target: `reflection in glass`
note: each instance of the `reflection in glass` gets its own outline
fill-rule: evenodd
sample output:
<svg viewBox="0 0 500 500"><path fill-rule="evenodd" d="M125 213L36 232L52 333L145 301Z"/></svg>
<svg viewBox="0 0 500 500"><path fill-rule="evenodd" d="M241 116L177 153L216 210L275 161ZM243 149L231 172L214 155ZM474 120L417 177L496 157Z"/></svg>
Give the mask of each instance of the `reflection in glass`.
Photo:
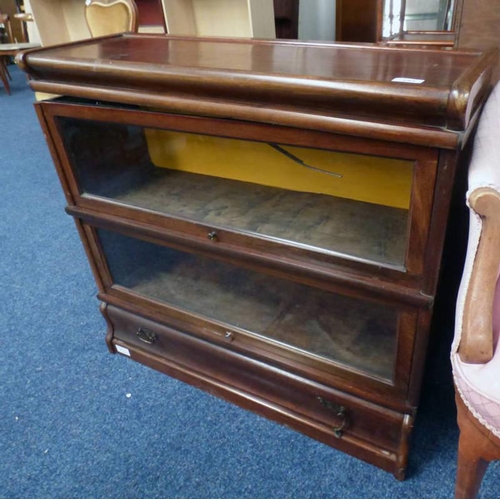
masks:
<svg viewBox="0 0 500 500"><path fill-rule="evenodd" d="M291 348L352 367L391 380L393 375L398 314L394 308L343 296L242 268L235 265L153 244L104 230L97 230L114 282L144 296L170 305L259 335Z"/></svg>
<svg viewBox="0 0 500 500"><path fill-rule="evenodd" d="M81 190L85 196L96 196L218 228L244 231L322 252L336 252L352 258L359 258L400 268L404 267L413 170L413 163L409 161L338 152L273 143L256 142L219 137L65 118L60 118L60 130Z"/></svg>
<svg viewBox="0 0 500 500"><path fill-rule="evenodd" d="M454 17L456 0L384 0L383 21L383 38L389 38L399 35L405 32L452 31L454 28Z"/></svg>
<svg viewBox="0 0 500 500"><path fill-rule="evenodd" d="M388 38L392 36L401 32L402 28L402 0L385 0L384 4L383 27L383 37Z"/></svg>

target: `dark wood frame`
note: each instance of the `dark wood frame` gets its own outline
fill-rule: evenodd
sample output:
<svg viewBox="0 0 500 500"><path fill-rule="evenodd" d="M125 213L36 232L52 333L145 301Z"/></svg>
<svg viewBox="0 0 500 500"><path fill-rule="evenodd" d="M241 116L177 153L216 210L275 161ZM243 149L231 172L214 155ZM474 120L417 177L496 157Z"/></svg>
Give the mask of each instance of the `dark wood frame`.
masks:
<svg viewBox="0 0 500 500"><path fill-rule="evenodd" d="M114 283L107 262L106 257L95 231L96 227L110 230L131 237L183 251L190 251L184 245L171 241L165 241L161 233L152 234L139 225L130 225L117 222L111 223L105 217L92 218L91 226L87 226L89 219L83 214L80 219L84 224L84 229L92 256L97 265L103 288L100 299L109 303L118 301L122 304L129 303L140 305L140 313L158 313L176 328L190 331L213 342L218 342L227 330L234 332L239 341L231 345L236 348L274 364L327 384L332 384L332 377L339 379L338 386L348 388L341 380L346 378L356 380L360 387L374 389L379 393L399 398L399 408L405 405L408 389L410 369L412 360L413 334L416 327L418 310L400 305L396 343L396 350L393 382L336 362L323 360L315 356L308 360L304 355L294 352L293 348L285 352L270 339L256 338L252 333L237 327L203 317L143 296ZM245 262L224 257L223 260L251 270L263 271ZM265 273L292 281L297 281L293 275L276 273L271 268ZM218 260L216 256L209 252L197 249L196 254ZM372 301L370 294L354 295L354 297ZM388 305L395 306L393 301L379 302ZM337 294L345 290L334 289ZM306 284L314 287L315 282ZM373 397L376 402L378 394Z"/></svg>
<svg viewBox="0 0 500 500"><path fill-rule="evenodd" d="M401 311L407 311L401 320L405 326L399 335L396 362L395 385L366 374L356 375L356 370L347 368L362 386L372 386L382 393L398 395L397 407L409 409L405 402L408 389L413 336L417 321L417 308L429 308L432 300L421 293L422 276L383 268L380 264L351 262L341 258L332 257L337 264L329 272L323 269L327 262L316 262L305 253L291 251L280 244L252 248L252 238L245 236L216 246L205 238L209 228L186 222L169 221L167 216L132 207L128 207L93 197L82 196L59 132L57 116L107 121L112 111L113 122L156 127L173 127L177 130L207 133L206 123L221 134L248 139L262 138L263 133L269 140L270 128L242 123L243 133L238 133L236 124L232 122L225 128L223 120L216 121L193 117L183 117L144 111L112 109L104 107L96 108L82 105L47 102L39 105L43 110L43 115L60 162L61 173L67 183L73 204L66 211L87 224L119 231L130 236L140 236L146 240L236 263L241 266L346 295L387 304L398 302ZM308 133L292 129L272 128L287 142L305 146L321 146L348 152L381 153L390 150L391 156L414 160L419 157L424 159L415 162L430 179L421 186L419 181L413 191L434 191L424 188L429 184L433 187L436 164L436 152L418 147L404 148L374 141L373 145L326 134ZM142 305L141 312L161 311L178 328L189 323L189 315L113 285L103 252L94 231L86 228L85 232L93 262L97 263L102 300L111 303L133 302ZM327 369L326 373L294 363L292 369L304 372L326 383L333 373L339 374L340 386L345 367ZM196 328L202 321L198 320L190 327L202 336L203 332L227 330L229 326L206 321L203 327ZM373 272L373 267L388 282L383 289L362 277L362 273ZM417 236L407 246L415 248L417 240L427 233L424 215L417 223ZM351 265L361 274L357 279L341 269ZM279 349L270 349L273 354L268 360L279 359ZM422 216L422 206L413 210L414 216ZM256 352L255 343L250 342L245 349ZM423 262L423 250L416 261ZM284 259L283 249L291 256ZM410 311L413 319L404 319ZM427 203L430 217L430 201L428 197ZM282 363L291 362L283 358Z"/></svg>
<svg viewBox="0 0 500 500"><path fill-rule="evenodd" d="M399 271L387 270L388 287L377 297L381 290L376 286L369 287L370 280L353 279L353 275L342 276L341 266L320 281L312 272L314 268L308 262L305 278L290 274L291 270L297 271L296 262L283 271L278 262L262 267L262 259L257 256L255 264L251 262L250 267L308 284L309 283L352 296L394 304L394 300L399 300L401 311L409 311L400 318L401 327L398 335L394 385L365 373L339 366L330 366L327 371L305 365L302 360L280 356L279 350L271 349L267 356L261 345L250 342L231 347L233 351L277 368L320 383L328 387L335 386L359 397L406 415L400 445L403 455L395 454L395 461L382 462L370 455L369 461L391 471L399 478L403 478L407 457L407 441L403 436L409 434L417 400L430 316L431 297L426 297L418 290L423 278L413 284L415 292L408 291L408 285L398 287L407 290L404 294L390 290L391 276L406 276ZM57 160L58 170L70 204L67 211L74 216L99 286L99 297L103 302L171 326L175 329L189 333L212 344L225 343L207 331L220 332L227 330L226 325L200 319L114 285L93 227L103 227L158 243L185 249L193 245L193 236L180 238L165 227L165 216L159 215L153 217L144 210L136 209L123 210L106 201L82 197L60 138L56 121L57 116L96 118L95 110L79 105L47 102L37 105L37 110L53 142L50 149ZM399 147L397 143L390 146L402 157L414 159L419 153L424 159L421 163L436 172L436 153L417 146L407 148ZM320 134L313 144L336 146L341 150L351 151L353 147L361 147L359 140L340 137L336 145L333 135ZM130 115L157 120L163 115L141 111L112 109L113 115L124 123L137 123ZM363 151L376 152L387 151L387 145L378 141L364 142ZM214 253L213 246L208 245L204 232L195 248L198 253ZM311 145L310 139L319 133L312 133L301 138L300 144ZM149 362L162 371L170 373L163 363ZM354 448L350 453L365 459L365 454ZM217 257L232 260L231 252L224 252ZM115 353L114 342L110 333L108 343L111 350ZM135 357L141 361L143 354L133 351ZM288 134L297 135L297 131L284 129ZM310 429L298 427L310 436ZM245 124L255 133L256 126ZM158 126L163 123L161 119L153 122ZM315 431L312 436L323 440ZM153 125L146 120L140 122L146 125ZM249 265L247 254L244 265ZM415 351L417 345L424 346Z"/></svg>
<svg viewBox="0 0 500 500"><path fill-rule="evenodd" d="M112 353L118 346L127 349L131 358L202 388L377 465L403 479L408 456L408 441L418 400L454 178L463 145L467 142L486 97L494 54L425 52L425 57L459 57L468 63L449 88L415 87L377 82L314 81L312 86L307 75L295 78L221 70L208 74L208 95L199 95L201 77L207 77L202 68L169 67L164 73L145 74L130 63L108 64L88 73L96 61L60 58L57 49L27 53L17 59L32 77L32 89L78 97L78 102L65 99L35 105L66 197L96 279L103 313L108 323L107 344ZM206 238L210 227L80 193L57 123L58 116L170 129L268 142L271 135L276 142L411 160L415 164L412 200L412 227L406 271L368 262L307 251L297 246L250 238L238 231L221 229L221 240L215 244ZM300 356L281 351L271 342L262 341L237 328L230 331L241 340L228 344L222 337L228 326L144 297L114 283L96 232L96 228L104 228L157 244L202 255L321 289L390 306L401 311L394 382L337 364L308 363ZM352 427L334 437L340 419L316 405L319 397L352 404ZM158 352L138 343L133 329L144 323L159 336ZM232 41L210 39L210 43L252 44L262 50L277 45L304 48L302 42ZM285 90L296 92L294 106L283 103L282 94ZM207 367L202 358L207 355L226 362ZM367 422L371 416L384 428L380 433ZM176 360L165 349L168 342L180 356ZM112 101L116 104L91 103L88 99ZM290 396L288 401L277 396L280 389ZM377 53L391 49L368 47ZM164 43L153 35L151 43ZM70 45L76 49L89 41ZM133 44L131 35L121 36ZM323 48L328 44L306 45ZM367 120L366 105L372 113Z"/></svg>
<svg viewBox="0 0 500 500"><path fill-rule="evenodd" d="M327 371L305 364L303 359L280 355L279 349L263 350L261 342L254 342L232 345L231 352L284 372L292 373L305 380L314 380L325 389L333 386L379 406L379 412L389 408L400 415L399 432L400 437L395 451L382 453L372 444L349 437L339 442L310 422L277 409L268 401L256 406L255 397L239 390L237 398L233 389L220 387L220 381L202 381L192 369L173 367L125 343L114 340L115 331L112 325L108 332L108 346L113 353L117 344L126 347L135 359L201 387L216 393L225 398L280 422L285 422L300 431L388 470L401 480L404 476L408 451L407 438L412 427L420 383L421 367L415 368L419 359L424 359L424 351L414 358L415 345L424 343L428 333L428 322L422 320L430 315L431 298L402 287L404 294L386 290L378 297L379 287L369 287L370 280L361 281L348 275L343 278L340 269L321 280L306 275L312 271L309 263L305 278L289 274L294 267L280 271L278 262L263 268L258 256L255 263L250 263L250 267L307 284L313 284L336 292L394 305L394 300L399 297L402 315L399 321L394 383L339 365L329 363ZM157 243L184 249L192 243L192 238L177 239L166 230L163 223L164 215L150 220L146 211L133 208L126 218L120 210L113 215L113 204L95 199L86 199L81 196L62 143L55 120L57 116L76 116L81 118L80 106L46 102L37 105L37 111L50 139L49 145L69 204L67 211L74 217L92 267L99 290L99 299L124 311L129 311L141 318L148 318L216 345L227 348L223 340L207 332L220 333L227 330L226 325L197 318L114 285L102 250L93 228L102 227ZM425 163L432 162L423 148L415 147L414 152L424 153ZM196 252L203 253L208 241L203 237L203 244L196 245ZM387 145L373 140L375 151L382 151ZM338 148L349 151L350 142L359 146L355 138ZM412 156L408 151L395 145L402 157ZM223 253L219 258L233 260L229 253ZM336 275L341 279L337 286L331 277ZM396 275L405 276L404 272L388 270ZM206 253L214 254L211 247Z"/></svg>
<svg viewBox="0 0 500 500"><path fill-rule="evenodd" d="M452 51L452 57L474 58L474 64L454 82L452 89L426 88L422 91L405 85L395 86L380 82L360 82L353 88L347 88L344 81L319 81L313 92L303 91L308 79L290 78L279 81L270 74L251 75L251 81L246 73L221 70L212 75L210 97L200 97L194 94L204 73L197 69L177 67L173 74L144 76L127 63L117 64L93 72L94 64L84 59L70 61L63 59L38 57L39 49L19 53L15 61L21 69L31 75L46 74L45 78L32 79L29 84L34 91L106 102L117 102L127 105L142 106L174 113L234 119L303 129L337 133L351 137L360 137L435 148L454 149L462 147L479 115L481 105L488 94L492 68L498 57L498 50L476 51ZM250 44L257 47L275 46L328 48L332 44L323 42L279 41L213 38L205 39L168 36L170 41L207 41L213 43ZM381 95L377 111L381 113L380 120L375 122L364 119L365 109L373 105L373 93ZM152 42L166 38L158 35L121 34L100 38L103 42L118 39L150 38ZM296 94L297 102L292 108L281 103L283 93L292 91ZM59 45L56 50L85 46L89 41L83 41ZM364 50L382 53L391 49L381 46L362 46ZM256 95L258 99L264 99L267 106L255 107L248 103ZM77 65L79 74L85 74L86 80L83 85L72 73ZM427 56L442 54L438 49L423 49ZM227 85L232 85L236 88L228 101ZM357 46L346 44L337 46L346 51ZM153 85L147 93L140 92L144 85ZM416 49L396 49L401 54ZM464 91L468 92L468 99L464 98ZM382 111L389 108L387 115Z"/></svg>
<svg viewBox="0 0 500 500"><path fill-rule="evenodd" d="M45 113L48 127L52 135L57 138L58 130L55 116L107 122L111 113L113 123L130 124L145 127L256 141L267 141L284 143L296 146L312 147L350 153L376 155L413 161L414 166L405 269L377 262L372 262L362 258L348 259L331 251L324 255L308 250L301 249L299 245L275 243L262 238L249 237L237 231L218 228L219 240L218 247L249 249L257 253L279 255L281 262L285 250L286 257L303 263L310 269L316 265L338 268L352 267L366 273L375 266L388 269L378 269L382 276L387 276L389 282L399 284L410 289L407 293L411 295L411 289L420 290L423 274L423 258L426 251L428 229L430 221L432 198L436 176L438 151L419 147L404 147L379 141L362 141L335 135L275 126L256 125L251 123L175 115L136 110L121 110L104 106L96 107L72 104L47 103ZM159 226L168 233L187 236L191 241L197 240L206 244L206 234L214 228L199 223L195 225L171 217L136 208L128 208L112 201L81 194L62 140L55 138L56 143L75 204L82 209L102 211L119 217L133 218ZM426 193L425 197L415 195L415 193Z"/></svg>
<svg viewBox="0 0 500 500"><path fill-rule="evenodd" d="M229 401L297 430L329 445L375 464L402 479L406 465L407 449L407 436L414 418L374 404L366 405L364 401L321 384L299 376L290 377L287 372L242 355L237 352L206 342L169 327L160 326L149 316L138 316L112 306L103 306L102 311L108 322L108 333L109 347L113 352L117 346L128 349L133 359L164 373L189 383ZM154 329L167 344L169 353L164 356L155 355L126 341L116 337L116 330L122 330L122 325L113 314L130 315L125 328L135 321ZM325 409L318 401L318 397L341 404L348 408L350 421L342 438L336 438L332 430L338 423L339 418ZM381 440L376 443L370 442L370 428L381 435ZM195 359L191 360L191 355L186 356L177 346L184 344L190 353L195 353ZM198 363L205 364L204 369L200 371ZM362 434L358 430L360 426L365 429Z"/></svg>

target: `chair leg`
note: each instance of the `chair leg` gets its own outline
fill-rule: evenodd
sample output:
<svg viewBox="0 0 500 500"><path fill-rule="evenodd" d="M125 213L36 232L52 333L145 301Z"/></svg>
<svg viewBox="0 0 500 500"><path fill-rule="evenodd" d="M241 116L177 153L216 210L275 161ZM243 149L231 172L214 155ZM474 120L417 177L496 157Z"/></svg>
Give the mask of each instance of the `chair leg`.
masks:
<svg viewBox="0 0 500 500"><path fill-rule="evenodd" d="M6 67L4 62L2 58L0 58L0 79L2 82L5 88L8 95L10 95L11 94L10 87L6 71Z"/></svg>
<svg viewBox="0 0 500 500"><path fill-rule="evenodd" d="M461 432L459 444L457 475L455 493L455 498L460 499L475 499L478 495L482 480L489 464L489 463L478 457L470 454L469 450L470 444L464 442L463 436Z"/></svg>
<svg viewBox="0 0 500 500"><path fill-rule="evenodd" d="M12 78L8 68L8 65L7 60L4 59L4 65L5 71L9 80L12 81Z"/></svg>
<svg viewBox="0 0 500 500"><path fill-rule="evenodd" d="M0 65L2 65L4 70L4 72L10 81L12 81L12 78L8 69L8 58L0 56Z"/></svg>
<svg viewBox="0 0 500 500"><path fill-rule="evenodd" d="M457 418L460 431L460 435L458 451L458 463L455 494L455 498L477 498L481 483L490 461L495 460L500 458L500 440L480 424L471 414L457 392L456 396L457 410Z"/></svg>

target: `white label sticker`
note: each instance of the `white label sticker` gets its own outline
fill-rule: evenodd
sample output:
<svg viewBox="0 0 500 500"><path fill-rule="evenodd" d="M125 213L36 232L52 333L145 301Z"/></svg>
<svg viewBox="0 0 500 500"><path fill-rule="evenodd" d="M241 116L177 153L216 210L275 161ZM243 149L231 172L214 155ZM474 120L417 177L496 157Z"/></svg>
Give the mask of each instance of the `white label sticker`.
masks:
<svg viewBox="0 0 500 500"><path fill-rule="evenodd" d="M397 77L392 79L392 82L405 83L421 84L422 83L426 80L422 79L418 79L401 77Z"/></svg>
<svg viewBox="0 0 500 500"><path fill-rule="evenodd" d="M117 352L126 356L130 357L130 352L127 348L117 345L115 345Z"/></svg>

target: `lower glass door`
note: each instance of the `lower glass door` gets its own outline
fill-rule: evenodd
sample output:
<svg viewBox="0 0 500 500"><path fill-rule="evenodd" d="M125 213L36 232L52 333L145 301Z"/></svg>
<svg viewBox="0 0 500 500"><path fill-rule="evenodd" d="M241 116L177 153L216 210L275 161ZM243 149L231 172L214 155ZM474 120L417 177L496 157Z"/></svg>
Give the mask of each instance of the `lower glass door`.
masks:
<svg viewBox="0 0 500 500"><path fill-rule="evenodd" d="M285 354L292 351L296 360L298 355L314 360L350 367L391 382L394 377L399 315L395 308L348 297L251 270L225 262L147 242L98 228L97 233L114 284L151 299L190 313L225 324L229 328L236 328L255 338L264 338Z"/></svg>

